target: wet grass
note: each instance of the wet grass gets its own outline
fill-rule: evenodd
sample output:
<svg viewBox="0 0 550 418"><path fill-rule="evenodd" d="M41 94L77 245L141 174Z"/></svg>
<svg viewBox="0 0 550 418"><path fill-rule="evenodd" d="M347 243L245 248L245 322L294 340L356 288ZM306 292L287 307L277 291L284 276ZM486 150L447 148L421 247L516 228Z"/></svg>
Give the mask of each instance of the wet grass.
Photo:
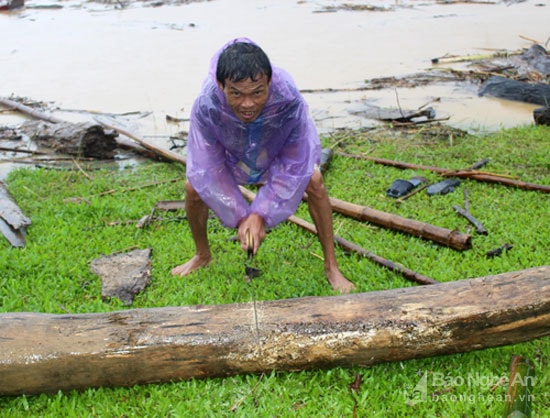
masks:
<svg viewBox="0 0 550 418"><path fill-rule="evenodd" d="M24 213L32 219L25 248L12 248L5 239L0 239L0 312L26 311L56 313L80 313L113 311L127 308L116 299L102 300L100 279L90 270L90 261L102 255L142 248L153 248L151 285L135 299L132 308L249 302L252 294L243 280L245 256L231 239L235 232L222 227L216 219L210 219L209 233L216 262L185 279L173 277L169 269L191 257L194 249L183 211L157 214L163 217L146 228L136 229L136 221L148 214L158 200L182 199L184 169L174 164L148 163L120 170L81 171L21 170L9 174L8 187ZM526 355L534 361L537 373L533 396L534 416L544 417L550 408L549 339L545 338L525 343L467 353L363 367L243 376L121 388L102 388L51 395L0 397L0 417L114 417L249 416L348 417L375 417L499 416L503 410L506 385L500 380L507 375L512 354ZM421 175L435 182L439 176L430 172L397 169L342 156L338 152L361 154L453 169L465 168L485 157L491 158L484 170L516 176L527 182L550 186L550 129L542 127L524 127L485 136L462 136L447 132L421 131L406 135L365 132L342 133L323 140L325 146L333 146L336 153L325 176L330 195L341 199L463 232L471 226L454 212L452 205L464 206L464 188L468 193L472 212L490 232L487 236L473 234L473 249L461 253L423 240L334 214L336 233L366 249L442 282L482 276L550 264L550 195L465 179L452 194L430 197L422 191L398 206L384 192L395 179ZM333 295L324 278L320 246L314 236L287 222L270 232L256 260L263 273L261 286L256 286L256 298L263 300ZM341 269L363 292L417 285L371 262L337 250ZM428 400L411 404L410 392L424 375L428 380ZM496 258L487 258L485 253L507 242L514 247ZM358 393L351 393L349 387L359 373L363 379ZM306 205L300 205L297 215L310 220ZM74 197L84 198L79 204L65 199Z"/></svg>

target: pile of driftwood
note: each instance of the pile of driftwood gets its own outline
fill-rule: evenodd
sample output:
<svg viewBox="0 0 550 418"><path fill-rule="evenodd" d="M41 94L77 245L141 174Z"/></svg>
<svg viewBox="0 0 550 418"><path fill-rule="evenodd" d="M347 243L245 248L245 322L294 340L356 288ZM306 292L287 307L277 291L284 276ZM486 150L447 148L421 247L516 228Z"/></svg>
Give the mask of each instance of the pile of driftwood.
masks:
<svg viewBox="0 0 550 418"><path fill-rule="evenodd" d="M407 279L427 286L331 297L313 297L290 300L224 305L130 310L103 314L59 315L24 313L0 314L0 327L4 337L0 341L0 395L18 395L105 386L117 386L280 370L301 370L324 367L364 365L466 351L520 342L550 334L550 268L544 267L449 283L440 283L362 248L336 235L335 241L344 248L398 273ZM160 148L119 127L103 122L98 124L71 126L40 112L33 112L43 122L30 124L41 135L33 135L49 143L52 148L83 157L93 154L111 156L117 146L129 147L163 160L186 164L185 158L174 152ZM332 209L345 215L419 237L461 251L471 248L470 235L331 198ZM466 177L481 181L488 181L549 193L549 187L491 177L474 169L452 170L430 167L443 176ZM315 226L293 215L289 221L315 234ZM29 113L23 106L2 98L1 104ZM131 303L133 290L122 284L122 297ZM145 261L139 275L147 277L149 251L142 255ZM130 264L124 257L108 258L118 266ZM409 168L405 163L376 160L376 162ZM245 188L240 188L246 198L253 199L255 194ZM88 143L89 137L104 143L94 147ZM103 267L93 262L95 271L100 272Z"/></svg>
<svg viewBox="0 0 550 418"><path fill-rule="evenodd" d="M384 77L368 80L366 86L350 89L329 89L301 90L305 93L348 91L363 91L396 88L413 88L435 83L458 82L470 81L479 84L478 96L488 96L502 99L527 103L542 106L532 111L535 124L550 125L550 56L544 47L535 42L528 50L512 51L500 51L486 54L462 56L448 55L431 59L433 67L430 71L395 77ZM387 109L368 104L366 110L354 111L368 118L388 123L397 128L441 121L449 118L438 118L435 109L426 105L414 110L406 109ZM467 70L449 67L455 64L469 64Z"/></svg>

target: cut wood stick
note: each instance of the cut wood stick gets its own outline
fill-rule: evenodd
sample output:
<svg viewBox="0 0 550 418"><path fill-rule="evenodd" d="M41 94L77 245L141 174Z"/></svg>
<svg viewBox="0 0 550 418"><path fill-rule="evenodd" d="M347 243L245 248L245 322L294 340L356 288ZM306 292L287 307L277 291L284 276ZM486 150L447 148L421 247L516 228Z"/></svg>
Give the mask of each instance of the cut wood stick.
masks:
<svg viewBox="0 0 550 418"><path fill-rule="evenodd" d="M17 312L0 314L0 395L52 393L105 386L112 387L279 371L298 371L337 367L367 367L375 364L453 354L523 342L550 335L550 265L531 269L431 285L326 297L309 297L269 301L260 301L247 303L135 309L91 314L50 314Z"/></svg>
<svg viewBox="0 0 550 418"><path fill-rule="evenodd" d="M378 164L404 169L411 169L431 171L443 175L452 175L458 177L468 178L484 182L495 183L518 188L543 192L546 193L550 193L550 186L530 183L499 176L484 174L477 174L462 170L452 170L431 166L415 164L368 156L344 153L339 152L338 154L346 157L358 159L368 160Z"/></svg>
<svg viewBox="0 0 550 418"><path fill-rule="evenodd" d="M399 273L406 279L425 285L438 283L436 280L420 274L394 262L384 258L364 249L359 246L336 235L335 234L334 240L339 246L345 250L358 254L392 271ZM304 220L292 214L287 220L316 235L317 235L317 231L315 225ZM251 191L241 186L240 187L241 193L250 201L254 200L255 194Z"/></svg>
<svg viewBox="0 0 550 418"><path fill-rule="evenodd" d="M354 204L330 197L330 202L333 209L335 211L358 220L365 221L381 226L402 232L425 239L430 240L453 249L461 251L472 248L471 236L456 230L451 230L433 225L423 222L380 211L364 206Z"/></svg>

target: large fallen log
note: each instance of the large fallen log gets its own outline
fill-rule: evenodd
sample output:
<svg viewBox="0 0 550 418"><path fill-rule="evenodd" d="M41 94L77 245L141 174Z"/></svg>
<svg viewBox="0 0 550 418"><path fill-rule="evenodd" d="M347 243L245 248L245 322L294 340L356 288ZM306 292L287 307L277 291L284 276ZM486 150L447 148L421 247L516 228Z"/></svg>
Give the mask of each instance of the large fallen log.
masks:
<svg viewBox="0 0 550 418"><path fill-rule="evenodd" d="M100 125L89 122L71 123L73 122L61 122L53 123L45 121L28 121L20 126L19 131L24 133L37 143L52 149L57 152L80 157L86 157L104 159L111 159L115 157L117 145L116 136L119 134L114 130L107 131Z"/></svg>
<svg viewBox="0 0 550 418"><path fill-rule="evenodd" d="M550 265L521 271L433 285L329 297L311 297L251 303L155 308L91 314L67 314L13 313L0 314L0 395L34 394L106 386L123 386L281 370L294 371L319 368L365 366L378 363L464 352L526 341L550 335Z"/></svg>

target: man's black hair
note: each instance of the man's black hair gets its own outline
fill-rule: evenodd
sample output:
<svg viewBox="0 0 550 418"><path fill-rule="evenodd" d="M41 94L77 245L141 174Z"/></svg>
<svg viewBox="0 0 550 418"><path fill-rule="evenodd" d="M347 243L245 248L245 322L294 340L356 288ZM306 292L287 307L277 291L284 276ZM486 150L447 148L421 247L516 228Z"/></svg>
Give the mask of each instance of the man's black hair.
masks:
<svg viewBox="0 0 550 418"><path fill-rule="evenodd" d="M227 47L221 54L218 60L216 74L217 81L224 87L226 78L234 82L250 79L256 82L264 73L270 82L272 75L272 68L269 59L263 50L258 46L250 43L242 42L236 42Z"/></svg>

